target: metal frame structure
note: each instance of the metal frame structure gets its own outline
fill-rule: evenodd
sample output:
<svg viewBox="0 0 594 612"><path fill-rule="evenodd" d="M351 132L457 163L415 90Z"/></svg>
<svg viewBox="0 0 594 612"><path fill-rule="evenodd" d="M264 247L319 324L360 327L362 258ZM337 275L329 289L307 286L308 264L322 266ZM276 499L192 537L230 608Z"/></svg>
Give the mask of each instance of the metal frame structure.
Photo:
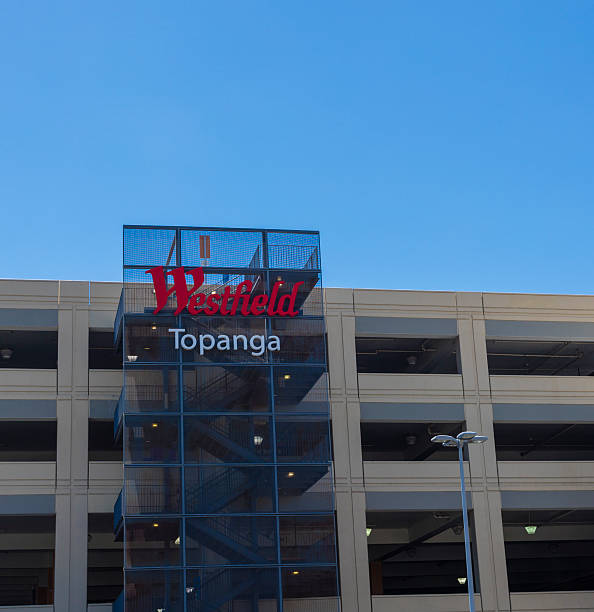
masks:
<svg viewBox="0 0 594 612"><path fill-rule="evenodd" d="M326 354L318 233L309 231L141 226L124 226L124 286L114 330L114 342L123 344L124 384L114 423L115 436L124 438L124 486L114 512L114 531L124 541L125 584L114 610L185 612L232 610L239 600L256 612L263 601L274 599L280 612L286 599L331 598L339 606ZM172 307L153 315L156 300L143 272L152 267L203 268L207 293L220 293L249 277L265 293L280 278L289 288L299 281L303 283L296 302L300 314L290 321L283 317L206 316L172 315ZM258 356L217 352L205 356L193 351L172 351L171 327L225 334L230 329L248 336L250 332L281 337L281 351Z"/></svg>

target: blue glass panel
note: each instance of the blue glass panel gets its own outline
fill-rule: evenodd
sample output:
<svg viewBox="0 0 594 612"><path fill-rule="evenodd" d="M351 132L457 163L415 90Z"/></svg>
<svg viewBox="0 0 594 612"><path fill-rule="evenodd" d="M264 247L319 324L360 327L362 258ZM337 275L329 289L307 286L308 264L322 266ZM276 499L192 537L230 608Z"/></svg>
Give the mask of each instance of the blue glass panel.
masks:
<svg viewBox="0 0 594 612"><path fill-rule="evenodd" d="M261 568L217 568L192 569L187 572L186 600L188 612L238 612L242 611L256 612L261 611L277 612L279 598L278 591L279 585L278 570Z"/></svg>
<svg viewBox="0 0 594 612"><path fill-rule="evenodd" d="M228 366L224 367L208 366L183 367L184 412L259 412L270 411L270 397L269 381L270 371L268 367Z"/></svg>
<svg viewBox="0 0 594 612"><path fill-rule="evenodd" d="M126 552L126 567L153 567L180 566L182 558L181 553L181 519L127 519L125 530Z"/></svg>
<svg viewBox="0 0 594 612"><path fill-rule="evenodd" d="M271 419L266 416L241 416L231 415L202 416L186 415L184 419L184 450L186 463L234 463L243 462L250 463L267 462L272 460L273 445Z"/></svg>
<svg viewBox="0 0 594 612"><path fill-rule="evenodd" d="M125 415L124 448L124 458L126 463L179 463L179 418L174 416L165 416Z"/></svg>
<svg viewBox="0 0 594 612"><path fill-rule="evenodd" d="M124 472L125 484L124 491L125 515L152 514L173 514L181 512L181 500L180 469L171 467L130 467L126 466Z"/></svg>
<svg viewBox="0 0 594 612"><path fill-rule="evenodd" d="M275 412L301 412L316 413L324 415L328 418L329 412L327 375L325 367L313 366L286 366L276 365L273 370Z"/></svg>
<svg viewBox="0 0 594 612"><path fill-rule="evenodd" d="M311 465L295 464L277 467L278 481L278 503L280 512L327 512L333 510L333 485L330 465Z"/></svg>
<svg viewBox="0 0 594 612"><path fill-rule="evenodd" d="M275 418L276 425L277 463L295 463L300 462L316 463L329 462L331 458L330 453L329 424L327 415L285 414L281 414Z"/></svg>
<svg viewBox="0 0 594 612"><path fill-rule="evenodd" d="M311 319L283 317L275 317L270 319L271 325L271 334L280 337L281 351L271 353L273 362L290 363L319 364L325 363L325 331L324 322L322 318Z"/></svg>
<svg viewBox="0 0 594 612"><path fill-rule="evenodd" d="M281 572L282 580L283 600L284 604L291 603L300 610L307 612L325 612L336 608L338 601L334 601L338 593L337 571L335 567L297 567L291 568L283 568Z"/></svg>
<svg viewBox="0 0 594 612"><path fill-rule="evenodd" d="M254 564L259 565L277 562L276 518L268 516L217 516L213 517L194 518L186 520L186 557L189 565L198 565Z"/></svg>
<svg viewBox="0 0 594 612"><path fill-rule="evenodd" d="M313 563L336 563L336 557L334 515L318 515L316 516L281 516L279 523L279 535L281 554L281 563L286 564Z"/></svg>
<svg viewBox="0 0 594 612"><path fill-rule="evenodd" d="M150 612L160 610L168 612L183 612L183 575L181 571L136 570L126 570L125 575L125 606L126 612Z"/></svg>
<svg viewBox="0 0 594 612"><path fill-rule="evenodd" d="M124 400L126 413L163 412L176 412L180 410L178 375L177 368L169 366L126 366L124 374Z"/></svg>
<svg viewBox="0 0 594 612"><path fill-rule="evenodd" d="M272 467L216 466L186 466L185 471L185 486L186 514L205 514L271 512L274 507L274 472Z"/></svg>

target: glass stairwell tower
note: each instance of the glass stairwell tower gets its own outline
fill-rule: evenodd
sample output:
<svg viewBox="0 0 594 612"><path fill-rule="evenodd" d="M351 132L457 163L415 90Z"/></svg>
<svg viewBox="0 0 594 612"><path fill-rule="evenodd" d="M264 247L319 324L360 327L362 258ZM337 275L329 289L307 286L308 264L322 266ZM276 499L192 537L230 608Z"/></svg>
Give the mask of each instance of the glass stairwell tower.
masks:
<svg viewBox="0 0 594 612"><path fill-rule="evenodd" d="M114 531L124 544L124 589L113 609L132 612L331 612L339 607L326 354L318 232L177 227L124 226L124 286L114 332L115 344L123 343L123 390L115 417L115 437L122 437L124 453L124 484L114 511ZM168 292L173 286L172 270L183 268L190 293L197 277L190 272L200 267L204 276L199 292L219 299L240 289L251 303L257 295L272 295L288 304L292 295L294 316L262 313L191 314L187 307L175 315L178 303L172 290L164 307L155 315L156 295L149 269L162 266ZM229 337L230 347L218 343L207 349L190 339L202 336ZM176 350L172 328L189 337ZM265 344L275 336L279 347Z"/></svg>

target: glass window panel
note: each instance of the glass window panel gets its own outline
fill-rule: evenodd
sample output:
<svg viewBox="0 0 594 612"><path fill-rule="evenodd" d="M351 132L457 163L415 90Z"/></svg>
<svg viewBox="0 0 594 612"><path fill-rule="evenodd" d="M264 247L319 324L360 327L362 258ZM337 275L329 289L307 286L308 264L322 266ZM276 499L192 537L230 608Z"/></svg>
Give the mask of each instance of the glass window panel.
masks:
<svg viewBox="0 0 594 612"><path fill-rule="evenodd" d="M250 416L228 415L204 416L186 416L184 418L184 450L186 463L234 463L241 462L256 463L264 461L270 461L272 457L272 435L270 418L266 416Z"/></svg>
<svg viewBox="0 0 594 612"><path fill-rule="evenodd" d="M183 612L183 575L181 571L135 570L127 570L125 574L125 592L126 612L155 612L160 609L166 612Z"/></svg>
<svg viewBox="0 0 594 612"><path fill-rule="evenodd" d="M334 515L325 515L323 516L281 516L279 522L279 535L281 555L281 563L285 564L300 563L336 563Z"/></svg>
<svg viewBox="0 0 594 612"><path fill-rule="evenodd" d="M329 430L329 423L327 415L283 414L275 418L276 424L277 459L279 463L289 462L326 462L330 460Z"/></svg>
<svg viewBox="0 0 594 612"><path fill-rule="evenodd" d="M125 320L123 357L125 365L131 365L152 362L178 362L178 352L175 348L174 333L167 331L171 328L177 328L177 318L160 316L148 317L135 317L127 316Z"/></svg>
<svg viewBox="0 0 594 612"><path fill-rule="evenodd" d="M274 569L254 568L206 568L188 570L187 576L186 593L187 608L188 612L244 612L248 610L259 610L263 612L276 612L278 608L278 570Z"/></svg>
<svg viewBox="0 0 594 612"><path fill-rule="evenodd" d="M183 368L184 412L231 412L235 411L248 412L257 412L270 411L269 372L269 367L241 367L237 366L221 367L216 367L197 366Z"/></svg>
<svg viewBox="0 0 594 612"><path fill-rule="evenodd" d="M274 505L274 475L272 467L215 466L187 466L185 470L185 488L186 510L187 514L210 514L256 512L272 512Z"/></svg>
<svg viewBox="0 0 594 612"><path fill-rule="evenodd" d="M128 467L124 468L125 487L124 496L127 515L136 514L158 514L163 513L172 514L181 512L181 504L180 469L172 467Z"/></svg>
<svg viewBox="0 0 594 612"><path fill-rule="evenodd" d="M327 374L324 367L307 367L275 366L273 371L275 412L305 412L329 415Z"/></svg>
<svg viewBox="0 0 594 612"><path fill-rule="evenodd" d="M182 350L182 358L184 362L205 363L267 363L266 343L260 344L260 340L254 336L265 337L265 319L256 317L185 316L182 320L182 327L186 330L186 334L192 334L196 339L196 346L190 350ZM180 335L180 345L191 346L191 339L184 340ZM229 339L227 344L218 336L225 336ZM203 336L202 345L199 336Z"/></svg>
<svg viewBox="0 0 594 612"><path fill-rule="evenodd" d="M178 377L177 368L169 366L140 367L140 368L127 366L124 373L125 393L125 413L148 412L174 412L179 410Z"/></svg>
<svg viewBox="0 0 594 612"><path fill-rule="evenodd" d="M321 512L333 510L333 485L330 465L288 465L277 468L278 480L278 503L280 512Z"/></svg>
<svg viewBox="0 0 594 612"><path fill-rule="evenodd" d="M126 553L126 567L156 566L161 567L181 565L181 527L179 519L127 519L125 531Z"/></svg>
<svg viewBox="0 0 594 612"><path fill-rule="evenodd" d="M126 463L143 463L147 462L166 463L179 463L179 443L178 438L179 418L166 416L148 416L126 415L125 420L126 426L124 430L124 455Z"/></svg>
<svg viewBox="0 0 594 612"><path fill-rule="evenodd" d="M336 610L338 589L337 573L335 567L300 567L296 568L282 568L281 573L284 609L292 612L298 610L306 612L332 612ZM307 599L307 602L301 602L302 599Z"/></svg>
<svg viewBox="0 0 594 612"><path fill-rule="evenodd" d="M323 319L292 318L286 317L276 317L270 319L271 329L270 333L280 338L280 351L271 353L273 361L287 363L323 363L325 359L325 331Z"/></svg>
<svg viewBox="0 0 594 612"><path fill-rule="evenodd" d="M272 517L252 516L218 516L214 517L195 518L186 520L186 554L187 562L191 565L223 565L231 563L244 564L256 564L277 563L276 519Z"/></svg>

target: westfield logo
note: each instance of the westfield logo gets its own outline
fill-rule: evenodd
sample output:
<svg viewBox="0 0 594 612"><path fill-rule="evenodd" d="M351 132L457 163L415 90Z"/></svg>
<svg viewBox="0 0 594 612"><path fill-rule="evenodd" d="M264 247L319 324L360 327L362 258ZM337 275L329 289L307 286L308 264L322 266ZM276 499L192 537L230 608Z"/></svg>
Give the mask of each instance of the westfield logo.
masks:
<svg viewBox="0 0 594 612"><path fill-rule="evenodd" d="M233 291L230 286L225 286L222 293L213 292L208 295L197 291L203 286L205 276L202 267L187 271L182 266L166 272L162 265L145 271L152 276L157 305L152 314L158 314L166 305L171 295L175 294L177 307L173 314L178 316L186 307L189 314L194 315L249 316L284 316L295 317L300 313L294 309L299 288L305 282L298 282L294 284L290 293L284 293L279 297L283 283L279 281L275 282L270 294L263 293L252 295L254 285L251 281L245 280L238 284ZM187 287L186 275L191 276L193 281L192 288ZM167 276L172 276L173 284L169 289L167 286Z"/></svg>

